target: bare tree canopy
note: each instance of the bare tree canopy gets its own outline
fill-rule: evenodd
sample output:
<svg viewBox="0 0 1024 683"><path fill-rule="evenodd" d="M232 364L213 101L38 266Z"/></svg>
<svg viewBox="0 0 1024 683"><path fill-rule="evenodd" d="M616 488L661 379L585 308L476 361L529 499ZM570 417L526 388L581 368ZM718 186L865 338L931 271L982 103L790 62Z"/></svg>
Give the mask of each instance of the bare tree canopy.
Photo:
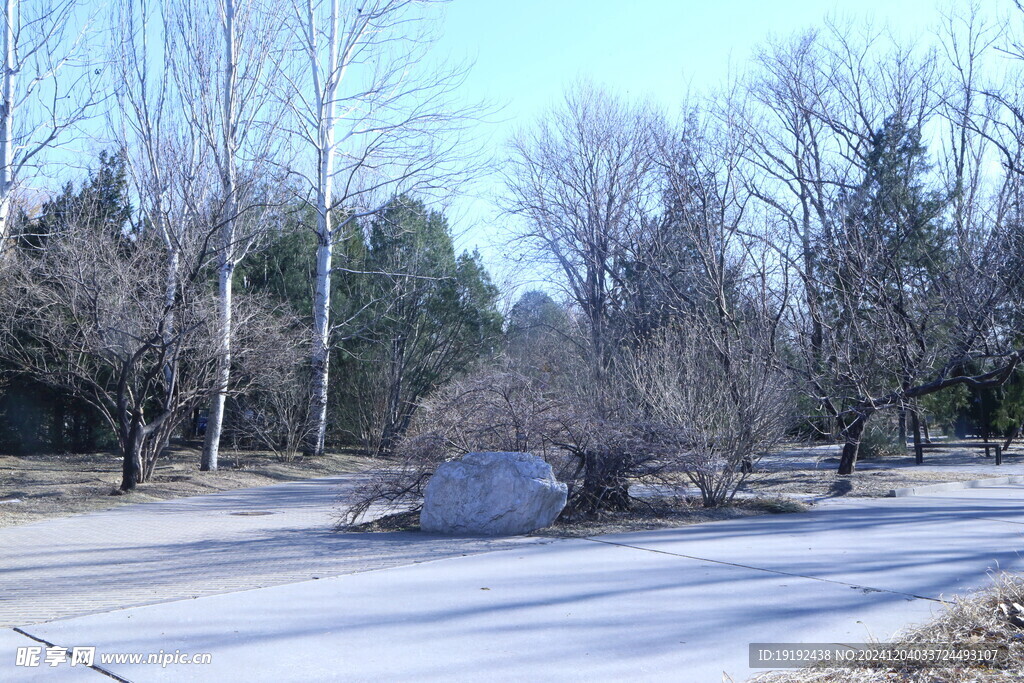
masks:
<svg viewBox="0 0 1024 683"><path fill-rule="evenodd" d="M79 0L4 0L2 7L3 54L0 75L0 227L0 254L9 246L12 200L21 182L39 173L49 149L65 143L94 112L95 107L104 97L100 90L100 76L104 66L103 60L92 50L97 32L91 8Z"/></svg>

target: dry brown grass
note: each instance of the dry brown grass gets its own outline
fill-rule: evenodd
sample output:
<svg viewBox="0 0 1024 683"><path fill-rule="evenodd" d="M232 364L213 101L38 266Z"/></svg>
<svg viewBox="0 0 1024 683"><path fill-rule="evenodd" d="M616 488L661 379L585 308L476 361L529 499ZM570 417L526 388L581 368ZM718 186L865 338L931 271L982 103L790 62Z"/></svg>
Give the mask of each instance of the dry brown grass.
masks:
<svg viewBox="0 0 1024 683"><path fill-rule="evenodd" d="M732 504L714 508L704 508L699 497L683 498L664 498L644 499L636 502L633 509L629 511L606 512L593 519L582 518L558 522L550 527L533 533L539 536L580 537L652 530L769 514L807 511L808 507L796 501L770 498L737 499Z"/></svg>
<svg viewBox="0 0 1024 683"><path fill-rule="evenodd" d="M863 668L840 668L812 667L800 670L776 671L757 675L750 680L759 683L872 683L897 681L904 683L988 683L1024 680L1024 576L1001 574L994 577L993 584L989 589L967 596L954 598L943 614L924 626L906 630L893 638L893 642L930 643L958 646L1007 646L1008 655L998 668L957 664L939 667Z"/></svg>
<svg viewBox="0 0 1024 683"><path fill-rule="evenodd" d="M579 537L659 529L766 514L777 514L807 511L809 507L795 500L780 498L758 498L738 500L732 505L715 508L703 508L699 498L660 497L635 501L633 509L628 511L605 512L595 518L578 518L571 520L560 520L550 527L536 531L530 535L552 537ZM413 511L394 513L354 526L339 526L340 531L367 532L414 531L419 529L419 509Z"/></svg>
<svg viewBox="0 0 1024 683"><path fill-rule="evenodd" d="M754 473L740 490L761 495L807 494L817 496L888 497L892 489L950 482L978 480L998 476L976 472L952 470L938 472L932 471L915 471L911 468L876 470L863 469L850 476L839 476L833 466L817 469L797 469Z"/></svg>
<svg viewBox="0 0 1024 683"><path fill-rule="evenodd" d="M221 452L221 468L215 472L199 472L200 453L196 448L176 448L160 461L151 481L141 485L131 494L115 495L120 479L121 460L111 454L0 456L0 527L12 526L132 503L155 501L360 471L367 467L370 459L347 453L331 453L319 458L299 458L289 462L282 462L269 452Z"/></svg>

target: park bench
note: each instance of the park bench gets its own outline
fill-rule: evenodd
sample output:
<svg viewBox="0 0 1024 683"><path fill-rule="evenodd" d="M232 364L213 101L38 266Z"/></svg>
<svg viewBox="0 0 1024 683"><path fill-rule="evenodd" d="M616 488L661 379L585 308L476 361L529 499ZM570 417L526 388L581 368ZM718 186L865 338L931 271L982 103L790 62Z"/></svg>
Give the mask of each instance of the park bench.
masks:
<svg viewBox="0 0 1024 683"><path fill-rule="evenodd" d="M948 450L978 448L983 448L985 452L985 457L991 457L992 450L994 450L995 456L995 465L1002 465L1003 450L1001 444L987 443L958 443L924 444L921 445L922 450ZM922 464L923 458L919 454L916 459L917 464Z"/></svg>

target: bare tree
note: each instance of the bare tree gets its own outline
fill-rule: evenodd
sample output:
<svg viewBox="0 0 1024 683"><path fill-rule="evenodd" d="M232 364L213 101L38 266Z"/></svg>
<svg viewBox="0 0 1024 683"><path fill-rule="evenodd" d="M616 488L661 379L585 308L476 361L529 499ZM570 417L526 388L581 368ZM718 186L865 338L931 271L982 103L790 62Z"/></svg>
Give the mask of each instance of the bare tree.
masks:
<svg viewBox="0 0 1024 683"><path fill-rule="evenodd" d="M700 490L706 506L727 503L751 470L756 457L772 446L790 424L792 391L779 353L785 309L790 304L787 270L753 229L752 198L742 172L748 142L731 120L691 110L681 126L667 126L659 130L651 153L660 181L663 207L660 219L644 233L630 270L643 275L628 281L628 296L635 297L643 285L653 297L657 315L649 319L626 352L622 370L641 410L640 419L660 435L668 466L684 472Z"/></svg>
<svg viewBox="0 0 1024 683"><path fill-rule="evenodd" d="M768 209L791 227L795 249L780 248L779 254L803 283L805 306L792 308L790 324L802 344L801 370L808 393L837 424L844 444L839 473L852 474L865 422L878 410L912 408L920 397L958 384L979 385L1002 381L1020 360L1000 315L1013 301L1004 279L1015 269L1006 254L1012 228L1007 211L1013 190L1006 184L984 197L978 168L986 156L981 136L974 134L971 89L978 57L992 40L975 31L947 54L955 76L945 80L938 55L895 45L879 33L830 26L825 35L809 36L764 56L747 129L751 139L752 189ZM942 170L933 171L930 132L944 125L948 131Z"/></svg>
<svg viewBox="0 0 1024 683"><path fill-rule="evenodd" d="M174 82L169 42L165 39L169 31L167 5L147 0L122 0L112 9L111 20L114 50L112 57L114 89L117 105L112 127L118 145L127 163L128 176L138 203L135 232L157 237L163 249L160 268L164 276L163 304L168 315L162 330L165 346L174 347L178 327L177 312L184 288L203 274L211 257L212 234L206 218L211 178L195 128L185 123ZM177 354L170 352L162 370L165 401L172 401L178 376Z"/></svg>
<svg viewBox="0 0 1024 683"><path fill-rule="evenodd" d="M459 64L428 72L424 57L434 40L431 33L434 25L429 13L434 0L315 0L294 3L293 41L297 47L295 69L281 74L292 81L295 136L308 153L308 161L292 170L301 178L316 209L317 264L313 319L311 418L315 427L308 451L322 454L326 432L329 365L332 332L330 296L336 246L349 232L351 223L380 211L391 197L408 192L421 193L440 187L450 194L464 170L459 168L463 126L476 112L452 105L450 96L466 72Z"/></svg>
<svg viewBox="0 0 1024 683"><path fill-rule="evenodd" d="M793 242L797 253L790 256L799 262L802 305L808 319L811 362L818 367L823 361L823 327L820 311L823 296L818 285L819 241L833 233L836 218L833 209L855 166L855 155L847 153L843 138L832 134L828 122L832 118L819 112L835 108L825 50L820 32L808 32L797 36L788 43L772 43L755 54L755 73L748 82L748 101L730 112L744 129L748 141L743 149L749 163L748 186L752 195L769 206L781 219L789 235L783 243Z"/></svg>
<svg viewBox="0 0 1024 683"><path fill-rule="evenodd" d="M69 392L93 406L106 420L117 438L123 460L121 489L129 490L149 478L168 436L207 393L216 353L208 341L213 310L201 287L180 288L173 310L165 305L164 253L156 235L140 235L133 239L90 227L90 215L71 220L67 229L49 238L40 254L21 250L12 255L6 267L10 297L5 299L0 319L5 327L0 333L0 354L16 368L57 389ZM167 386L164 371L168 364L177 368L171 386ZM173 317L174 329L169 334L168 325Z"/></svg>
<svg viewBox="0 0 1024 683"><path fill-rule="evenodd" d="M270 161L278 141L282 93L275 86L276 63L280 63L283 13L272 9L273 5L255 0L219 0L215 3L175 3L168 41L175 82L187 126L209 156L219 185L215 207L210 208L210 218L218 228L216 241L219 312L218 342L221 350L216 385L211 403L200 469L216 471L226 398L229 390L232 359L233 272L252 245L274 202L265 191L276 183L268 177L279 167Z"/></svg>
<svg viewBox="0 0 1024 683"><path fill-rule="evenodd" d="M100 99L96 82L102 69L89 49L93 31L92 18L83 3L76 0L49 2L29 0L4 0L2 4L3 40L2 64L0 68L0 253L6 248L10 231L12 194L26 175L39 169L48 150L65 143L74 130L87 118Z"/></svg>
<svg viewBox="0 0 1024 683"><path fill-rule="evenodd" d="M639 238L655 189L651 150L654 128L653 113L642 107L633 107L609 93L584 83L566 93L564 105L542 117L533 131L520 133L511 144L512 155L506 180L509 194L508 210L524 220L515 241L534 255L538 262L551 267L574 303L580 308L587 322L592 391L601 392L601 378L609 368L615 345L610 328L610 316L617 290L621 289L622 264Z"/></svg>

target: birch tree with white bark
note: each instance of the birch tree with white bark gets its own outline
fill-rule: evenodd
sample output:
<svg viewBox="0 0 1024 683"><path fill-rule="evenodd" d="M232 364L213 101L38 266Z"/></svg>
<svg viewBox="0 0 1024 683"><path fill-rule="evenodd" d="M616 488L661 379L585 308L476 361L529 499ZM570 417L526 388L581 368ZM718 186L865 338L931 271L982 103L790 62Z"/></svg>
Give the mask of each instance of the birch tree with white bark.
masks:
<svg viewBox="0 0 1024 683"><path fill-rule="evenodd" d="M175 81L186 124L209 160L218 192L208 219L216 231L218 302L217 344L220 351L215 389L211 400L201 464L202 471L216 470L227 395L231 381L233 276L236 267L254 245L272 204L263 189L275 184L267 180L279 166L270 164L276 146L282 99L273 86L277 63L281 61L282 13L271 4L254 0L219 0L213 3L176 2L173 6L172 35L168 37Z"/></svg>
<svg viewBox="0 0 1024 683"><path fill-rule="evenodd" d="M292 82L294 134L306 161L294 168L316 213L317 249L311 360L311 437L306 449L313 454L323 454L326 433L330 350L333 330L340 324L331 320L331 280L346 264L335 265L335 248L359 220L383 210L390 198L403 193L424 194L440 188L450 195L466 168L460 165L464 126L478 111L453 105L452 91L462 82L466 70L460 65L428 68L426 56L436 37L435 0L293 0L293 42L296 46L296 69L284 75Z"/></svg>

